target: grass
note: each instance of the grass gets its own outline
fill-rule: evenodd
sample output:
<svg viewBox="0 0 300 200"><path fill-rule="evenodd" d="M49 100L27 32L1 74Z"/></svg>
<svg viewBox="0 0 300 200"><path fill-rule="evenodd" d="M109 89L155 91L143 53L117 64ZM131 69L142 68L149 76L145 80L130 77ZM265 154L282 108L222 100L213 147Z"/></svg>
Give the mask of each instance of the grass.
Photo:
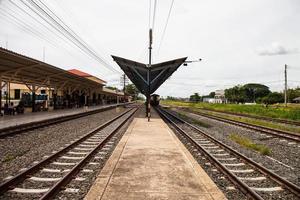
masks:
<svg viewBox="0 0 300 200"><path fill-rule="evenodd" d="M2 160L2 162L9 162L15 159L16 157L16 156L9 154L7 156L6 154Z"/></svg>
<svg viewBox="0 0 300 200"><path fill-rule="evenodd" d="M8 154L3 157L2 162L5 162L3 163L8 162L9 162L13 160L18 157L22 156L30 150L24 150L20 152L19 151L16 155L10 154Z"/></svg>
<svg viewBox="0 0 300 200"><path fill-rule="evenodd" d="M177 111L178 116L183 119L192 123L198 125L202 127L209 128L212 126L201 121L194 119L190 117L185 114L178 112Z"/></svg>
<svg viewBox="0 0 300 200"><path fill-rule="evenodd" d="M255 105L231 104L220 104L198 103L194 103L178 101L163 100L162 99L161 104L169 106L173 106L186 107L200 109L207 109L215 111L224 111L236 113L248 114L252 115L268 117L273 118L278 118L283 119L300 121L300 105L294 104L289 104L288 107L285 107L281 104L269 106L268 108L263 105L259 104Z"/></svg>
<svg viewBox="0 0 300 200"><path fill-rule="evenodd" d="M271 149L268 147L262 144L257 144L255 143L250 139L246 137L241 136L237 134L230 134L229 137L231 140L248 149L259 152L260 153L263 155L270 155L271 153Z"/></svg>

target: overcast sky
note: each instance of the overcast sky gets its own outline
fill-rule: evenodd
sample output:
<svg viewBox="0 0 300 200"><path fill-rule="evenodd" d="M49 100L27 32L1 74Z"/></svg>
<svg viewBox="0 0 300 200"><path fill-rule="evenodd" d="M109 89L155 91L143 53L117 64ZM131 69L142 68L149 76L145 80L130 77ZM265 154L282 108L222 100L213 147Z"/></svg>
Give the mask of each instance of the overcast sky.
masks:
<svg viewBox="0 0 300 200"><path fill-rule="evenodd" d="M154 28L154 63L186 56L191 60L202 58L202 62L190 64L189 66L183 66L174 73L172 77L161 86L156 93L166 96L179 96L186 97L195 92L206 94L217 89L224 89L239 84L254 82L266 84L271 90L278 91L283 90L284 70L284 64L288 64L288 87L300 86L300 0L292 0L175 0L165 35L159 53L158 49L172 0L157 0L157 7ZM113 67L120 71L119 67L114 62L109 55L115 55L142 62L147 62L147 53L149 18L149 0L41 0L69 26L104 59ZM61 35L55 34L52 26L47 28L41 25L46 23L26 7L18 0L10 0L30 13L36 20L24 13L7 0L0 0L0 45L14 51L38 59L43 60L43 47L46 51L45 61L58 67L65 69L77 68L108 81L109 85L119 86L119 75L109 70L99 63L80 51L77 47L68 43Z"/></svg>

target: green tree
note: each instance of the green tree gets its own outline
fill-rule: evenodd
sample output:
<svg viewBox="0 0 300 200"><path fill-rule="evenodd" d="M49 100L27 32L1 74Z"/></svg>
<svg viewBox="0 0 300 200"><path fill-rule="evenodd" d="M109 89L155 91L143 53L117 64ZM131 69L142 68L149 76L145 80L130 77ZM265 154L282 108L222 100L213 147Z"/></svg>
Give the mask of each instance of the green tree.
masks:
<svg viewBox="0 0 300 200"><path fill-rule="evenodd" d="M288 102L292 102L293 100L294 99L298 97L300 97L300 87L298 87L294 89L288 89L287 92L287 96Z"/></svg>
<svg viewBox="0 0 300 200"><path fill-rule="evenodd" d="M138 96L140 92L139 91L134 84L129 84L127 85L126 85L125 89L125 93L133 97L133 100L137 100Z"/></svg>
<svg viewBox="0 0 300 200"><path fill-rule="evenodd" d="M257 97L258 98L261 98L266 96L271 93L271 92L267 86L261 84L253 83L247 83L249 84L245 84L243 87L245 94L246 98L246 102L256 102Z"/></svg>
<svg viewBox="0 0 300 200"><path fill-rule="evenodd" d="M190 96L190 101L195 102L199 102L201 99L200 95L198 93L194 93L194 94Z"/></svg>
<svg viewBox="0 0 300 200"><path fill-rule="evenodd" d="M282 93L274 92L272 93L270 93L266 96L262 98L262 102L268 106L268 105L278 103L282 103L284 102L284 98Z"/></svg>
<svg viewBox="0 0 300 200"><path fill-rule="evenodd" d="M259 99L261 99L271 93L268 87L264 85L255 83L250 83L242 86L240 85L229 88L225 90L225 96L228 100L229 101L233 103L240 103L251 102L255 102Z"/></svg>
<svg viewBox="0 0 300 200"><path fill-rule="evenodd" d="M215 96L215 92L209 92L211 93L207 96L210 98L214 98Z"/></svg>
<svg viewBox="0 0 300 200"><path fill-rule="evenodd" d="M177 100L177 98L172 96L167 96L166 100L174 100L172 101Z"/></svg>
<svg viewBox="0 0 300 200"><path fill-rule="evenodd" d="M118 88L111 86L105 86L105 88L113 90L116 90Z"/></svg>
<svg viewBox="0 0 300 200"><path fill-rule="evenodd" d="M246 102L246 93L244 88L242 88L244 87L239 85L228 89L225 89L225 96L228 100L229 102L234 103L242 103Z"/></svg>

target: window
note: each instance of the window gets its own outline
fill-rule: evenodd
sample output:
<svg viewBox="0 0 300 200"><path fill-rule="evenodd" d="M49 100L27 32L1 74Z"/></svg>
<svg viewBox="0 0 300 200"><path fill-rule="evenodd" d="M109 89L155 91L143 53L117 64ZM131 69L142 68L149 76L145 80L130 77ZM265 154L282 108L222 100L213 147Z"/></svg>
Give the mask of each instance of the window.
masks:
<svg viewBox="0 0 300 200"><path fill-rule="evenodd" d="M15 93L14 96L15 99L20 99L20 89L15 89L14 92Z"/></svg>

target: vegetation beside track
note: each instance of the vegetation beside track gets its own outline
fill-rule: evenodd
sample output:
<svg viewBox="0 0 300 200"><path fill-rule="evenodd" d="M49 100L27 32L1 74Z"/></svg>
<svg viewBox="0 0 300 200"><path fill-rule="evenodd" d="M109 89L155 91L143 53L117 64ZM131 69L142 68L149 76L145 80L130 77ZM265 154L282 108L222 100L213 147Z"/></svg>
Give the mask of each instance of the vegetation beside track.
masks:
<svg viewBox="0 0 300 200"><path fill-rule="evenodd" d="M250 139L246 137L241 136L237 134L230 134L229 137L231 140L248 149L250 149L258 152L262 154L263 155L270 155L271 153L271 149L268 147L262 144L257 144L255 143Z"/></svg>
<svg viewBox="0 0 300 200"><path fill-rule="evenodd" d="M213 113L207 112L210 114L224 118L232 120L246 123L255 125L267 127L269 128L281 130L290 132L299 133L300 135L300 128L298 127L286 125L283 125L281 124L268 121L266 121L258 119L243 117L237 117L230 115L226 115L217 113Z"/></svg>
<svg viewBox="0 0 300 200"><path fill-rule="evenodd" d="M186 102L180 101L166 100L162 100L161 103L163 105L172 106L187 107L195 109L208 109L214 111L223 111L235 113L248 114L255 116L261 116L280 119L295 120L300 121L300 105L293 104L289 104L288 107L284 107L284 105L282 104L265 107L264 105L259 104L255 105L233 104L217 104L201 103L203 102L197 103Z"/></svg>

